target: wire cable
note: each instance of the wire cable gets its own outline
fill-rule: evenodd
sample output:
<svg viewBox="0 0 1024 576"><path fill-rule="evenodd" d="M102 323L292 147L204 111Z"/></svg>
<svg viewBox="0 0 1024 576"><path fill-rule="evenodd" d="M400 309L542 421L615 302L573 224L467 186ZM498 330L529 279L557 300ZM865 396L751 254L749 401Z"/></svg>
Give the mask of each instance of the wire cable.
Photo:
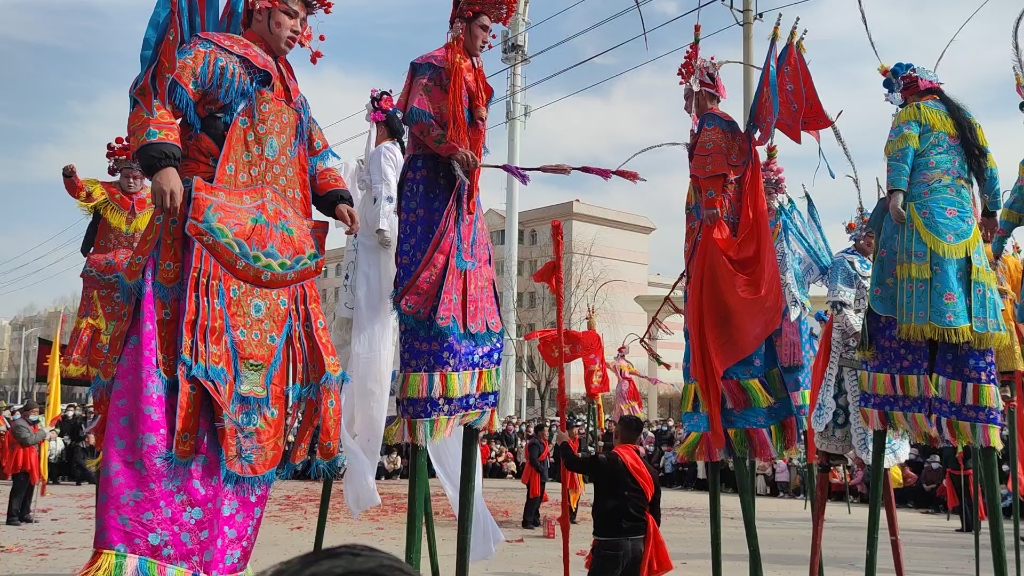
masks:
<svg viewBox="0 0 1024 576"><path fill-rule="evenodd" d="M38 262L47 256L57 251L76 243L80 242L79 237L74 237L69 240L32 260L4 271L0 272L0 278L11 273L24 268L34 263ZM0 284L5 281L0 280Z"/></svg>
<svg viewBox="0 0 1024 576"><path fill-rule="evenodd" d="M13 279L0 282L0 289L6 288L23 280L31 278L44 270L53 266L73 256L82 256L78 250L75 250L33 271ZM75 265L81 265L80 263Z"/></svg>
<svg viewBox="0 0 1024 576"><path fill-rule="evenodd" d="M9 295L34 286L51 279L81 266L80 262L75 264L52 275L27 285L8 291L0 292L0 296Z"/></svg>
<svg viewBox="0 0 1024 576"><path fill-rule="evenodd" d="M38 244L30 248L24 252L3 262L0 262L0 267L8 264L24 256L41 247L52 240L60 236L75 226L88 218L88 216L83 216L81 219L73 223L64 229Z"/></svg>

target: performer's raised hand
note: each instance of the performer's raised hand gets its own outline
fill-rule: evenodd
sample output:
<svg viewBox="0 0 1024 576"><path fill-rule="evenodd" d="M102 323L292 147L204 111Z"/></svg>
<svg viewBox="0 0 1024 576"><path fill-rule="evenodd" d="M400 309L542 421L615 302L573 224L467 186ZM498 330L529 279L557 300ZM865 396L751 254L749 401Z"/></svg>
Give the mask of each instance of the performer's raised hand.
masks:
<svg viewBox="0 0 1024 576"><path fill-rule="evenodd" d="M889 213L895 223L900 224L904 224L907 218L907 214L903 207L904 192L901 190L892 190L889 195Z"/></svg>
<svg viewBox="0 0 1024 576"><path fill-rule="evenodd" d="M463 149L450 156L456 162L457 162L464 172L468 172L479 167L480 161L473 152Z"/></svg>
<svg viewBox="0 0 1024 576"><path fill-rule="evenodd" d="M709 227L713 226L717 223L721 216L719 209L707 209L703 211L702 218L704 224Z"/></svg>
<svg viewBox="0 0 1024 576"><path fill-rule="evenodd" d="M358 214L354 208L345 204L339 204L335 209L335 218L347 227L346 235L355 235L359 230L359 225Z"/></svg>
<svg viewBox="0 0 1024 576"><path fill-rule="evenodd" d="M181 205L184 193L183 183L177 169L173 167L165 167L153 175L151 186L153 203L157 212L165 212L176 215Z"/></svg>
<svg viewBox="0 0 1024 576"><path fill-rule="evenodd" d="M69 179L74 178L77 174L77 170L74 164L69 164L62 169L62 176Z"/></svg>
<svg viewBox="0 0 1024 576"><path fill-rule="evenodd" d="M379 244L382 248L386 249L390 249L392 242L391 234L387 230L379 229L376 232Z"/></svg>

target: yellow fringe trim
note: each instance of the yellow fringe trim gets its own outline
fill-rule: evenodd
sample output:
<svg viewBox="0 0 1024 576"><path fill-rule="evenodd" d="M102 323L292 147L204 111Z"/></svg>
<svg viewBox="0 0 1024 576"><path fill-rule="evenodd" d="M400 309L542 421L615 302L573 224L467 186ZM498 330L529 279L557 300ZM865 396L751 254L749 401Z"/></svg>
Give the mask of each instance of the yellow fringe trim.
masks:
<svg viewBox="0 0 1024 576"><path fill-rule="evenodd" d="M931 268L930 263L924 262L926 263L907 263L899 264L896 270L897 278L902 279L912 278L915 279L923 279L931 277Z"/></svg>
<svg viewBox="0 0 1024 576"><path fill-rule="evenodd" d="M981 240L980 229L975 226L970 236L963 241L952 244L947 243L936 236L926 228L913 203L907 203L907 211L911 217L916 230L930 250L945 258L963 258L968 256L975 248Z"/></svg>
<svg viewBox="0 0 1024 576"><path fill-rule="evenodd" d="M996 273L987 267L972 266L972 280L983 283L992 289L998 289L998 286Z"/></svg>
<svg viewBox="0 0 1024 576"><path fill-rule="evenodd" d="M1010 343L1009 334L1005 331L995 333L989 332L975 332L971 325L956 327L942 327L929 323L927 324L900 324L897 328L897 336L901 339L912 341L923 341L930 340L955 344L970 343L974 349L998 348Z"/></svg>
<svg viewBox="0 0 1024 576"><path fill-rule="evenodd" d="M901 149L909 147L916 150L920 147L920 143L918 134L911 132L904 132L895 138L888 140L885 146L884 152L886 156L890 156Z"/></svg>
<svg viewBox="0 0 1024 576"><path fill-rule="evenodd" d="M178 567L149 558L107 550L95 550L87 565L78 572L78 576L139 576L146 575L175 576L193 576L198 573L189 568ZM252 576L254 573L252 569L247 567L244 571L229 576Z"/></svg>
<svg viewBox="0 0 1024 576"><path fill-rule="evenodd" d="M88 365L69 365L67 366L62 366L62 376L69 378L77 378L83 376L93 376L92 371Z"/></svg>
<svg viewBox="0 0 1024 576"><path fill-rule="evenodd" d="M82 181L85 188L95 200L91 203L84 202L83 197L79 197L78 202L81 209L89 215L98 211L109 224L120 231L130 234L141 232L147 227L154 210L152 206L133 216L134 220L129 221L132 215L113 202L100 182L94 179L87 179Z"/></svg>
<svg viewBox="0 0 1024 576"><path fill-rule="evenodd" d="M941 132L953 137L958 137L958 132L952 118L944 111L921 102L909 104L900 110L896 115L893 122L894 126L910 121L929 127L932 131ZM983 130L976 120L972 119L978 136L979 143L987 149L989 146ZM891 154L889 142L886 146L886 155ZM895 146L895 150L903 146ZM891 141L895 142L898 138Z"/></svg>
<svg viewBox="0 0 1024 576"><path fill-rule="evenodd" d="M1024 225L1024 215L1008 208L1003 208L1000 212L1000 219L1015 225Z"/></svg>
<svg viewBox="0 0 1024 576"><path fill-rule="evenodd" d="M101 182L96 179L83 179L82 183L85 191L85 195L79 195L77 199L81 207L85 210L89 211L101 201L107 199L107 193ZM92 203L85 202L85 198L90 196L94 199Z"/></svg>

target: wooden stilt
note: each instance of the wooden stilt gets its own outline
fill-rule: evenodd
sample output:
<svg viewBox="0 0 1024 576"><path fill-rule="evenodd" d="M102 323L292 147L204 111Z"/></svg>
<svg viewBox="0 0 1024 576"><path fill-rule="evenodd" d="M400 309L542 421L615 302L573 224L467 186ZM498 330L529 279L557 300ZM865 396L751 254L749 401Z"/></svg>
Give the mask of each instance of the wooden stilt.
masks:
<svg viewBox="0 0 1024 576"><path fill-rule="evenodd" d="M749 576L763 576L763 568L755 519L755 510L753 501L755 497L754 488L750 480L748 461L745 457L736 457L734 462L741 508L749 555Z"/></svg>
<svg viewBox="0 0 1024 576"><path fill-rule="evenodd" d="M757 459L747 459L748 471L748 476L751 493L751 508L756 514L756 473Z"/></svg>
<svg viewBox="0 0 1024 576"><path fill-rule="evenodd" d="M972 453L973 470L972 477L972 492L970 500L973 513L973 526L975 570L975 576L980 576L980 510L978 505L980 490L980 479L983 472L980 462L980 452L977 446L973 446Z"/></svg>
<svg viewBox="0 0 1024 576"><path fill-rule="evenodd" d="M852 509L850 499L850 486L849 481L848 466L845 464L843 464L842 470L844 482L846 505L847 503L848 514L852 516Z"/></svg>
<svg viewBox="0 0 1024 576"><path fill-rule="evenodd" d="M426 525L427 543L432 576L440 576L439 561L432 503L429 485L429 482L422 482L422 495L424 503L425 512L424 516Z"/></svg>
<svg viewBox="0 0 1024 576"><path fill-rule="evenodd" d="M817 467L813 460L813 456L806 452L806 443L805 445L805 453L807 456L806 470L807 484L804 494L804 509L806 510L810 504L813 517L813 499L816 492L815 487L815 483L817 471Z"/></svg>
<svg viewBox="0 0 1024 576"><path fill-rule="evenodd" d="M887 523L888 532L892 550L894 570L896 576L905 576L905 571L898 522L894 493L889 474L883 474L883 500Z"/></svg>
<svg viewBox="0 0 1024 576"><path fill-rule="evenodd" d="M1011 470L1011 482L1014 554L1016 576L1021 576L1020 501L1020 493L1018 463L1017 413L1016 404L1018 397L1017 390L1022 386L1022 372L1018 371L1014 373L1014 381L1010 387L1010 401L1007 412L1007 418L1009 433L1009 462Z"/></svg>
<svg viewBox="0 0 1024 576"><path fill-rule="evenodd" d="M830 486L827 461L823 461L820 468L821 472L816 480L811 480L810 485L816 487L812 503L812 534L809 570L810 576L822 576L824 572L822 555L823 533L825 518L825 513Z"/></svg>
<svg viewBox="0 0 1024 576"><path fill-rule="evenodd" d="M711 541L712 576L723 576L722 551L721 528L721 485L720 472L721 462L707 462L707 478L709 490L710 537Z"/></svg>
<svg viewBox="0 0 1024 576"><path fill-rule="evenodd" d="M411 450L409 477L408 504L406 532L405 562L418 572L420 568L422 551L423 523L424 508L422 483L428 482L427 465L427 447L413 444Z"/></svg>
<svg viewBox="0 0 1024 576"><path fill-rule="evenodd" d="M881 518L883 478L886 473L884 466L884 459L886 436L886 430L877 430L873 432L869 505L867 544L865 568L865 576L877 576L878 552L878 538Z"/></svg>
<svg viewBox="0 0 1024 576"><path fill-rule="evenodd" d="M333 485L333 478L327 477L323 482L318 516L314 542L314 551L322 550L326 527Z"/></svg>
<svg viewBox="0 0 1024 576"><path fill-rule="evenodd" d="M477 459L480 453L479 444L479 430L468 425L464 431L464 438L462 450L462 461L457 529L456 562L455 576L469 576L469 568L475 493L477 479Z"/></svg>
<svg viewBox="0 0 1024 576"><path fill-rule="evenodd" d="M981 464L984 470L982 479L985 483L985 493L989 496L985 499L987 508L992 555L993 557L994 576L1007 576L1007 564L1003 525L998 476L998 455L995 447L986 447L981 449Z"/></svg>

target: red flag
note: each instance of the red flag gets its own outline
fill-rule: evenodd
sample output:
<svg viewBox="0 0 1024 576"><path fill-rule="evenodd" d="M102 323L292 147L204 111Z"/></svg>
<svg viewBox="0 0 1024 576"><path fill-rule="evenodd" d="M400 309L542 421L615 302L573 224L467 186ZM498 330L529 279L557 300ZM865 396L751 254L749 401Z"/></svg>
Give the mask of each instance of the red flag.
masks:
<svg viewBox="0 0 1024 576"><path fill-rule="evenodd" d="M779 113L776 128L796 143L801 143L801 134L802 120L805 108L805 89L802 80L798 57L799 52L794 41L795 29L790 35L789 40L779 56L778 71L779 97Z"/></svg>

